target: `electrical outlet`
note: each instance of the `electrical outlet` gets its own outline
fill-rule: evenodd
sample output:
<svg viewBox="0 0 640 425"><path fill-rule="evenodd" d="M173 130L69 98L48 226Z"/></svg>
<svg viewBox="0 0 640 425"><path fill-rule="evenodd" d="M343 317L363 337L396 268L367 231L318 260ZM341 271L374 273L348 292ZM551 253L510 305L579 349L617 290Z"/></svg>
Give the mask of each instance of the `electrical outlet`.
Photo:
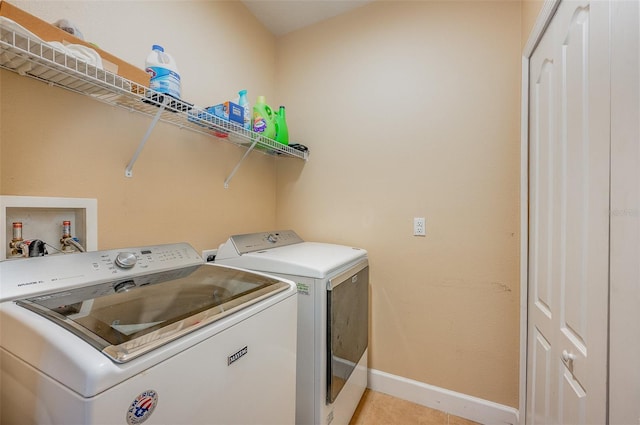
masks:
<svg viewBox="0 0 640 425"><path fill-rule="evenodd" d="M217 253L217 249L211 249L207 250L203 250L202 253L202 257L205 261L206 262L213 262L215 259Z"/></svg>
<svg viewBox="0 0 640 425"><path fill-rule="evenodd" d="M426 227L425 218L423 217L414 217L413 226L413 235L416 236L425 236L426 234Z"/></svg>

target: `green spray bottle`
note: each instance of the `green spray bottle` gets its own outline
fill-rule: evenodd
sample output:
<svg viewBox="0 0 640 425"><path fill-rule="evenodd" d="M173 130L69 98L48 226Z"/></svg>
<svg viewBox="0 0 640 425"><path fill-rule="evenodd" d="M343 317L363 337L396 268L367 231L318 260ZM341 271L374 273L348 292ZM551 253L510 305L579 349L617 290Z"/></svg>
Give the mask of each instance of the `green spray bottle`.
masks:
<svg viewBox="0 0 640 425"><path fill-rule="evenodd" d="M275 140L285 145L288 145L289 139L288 129L286 121L285 108L284 106L280 106L279 111L275 115L275 127L276 131Z"/></svg>
<svg viewBox="0 0 640 425"><path fill-rule="evenodd" d="M257 100L253 107L253 111L252 130L257 133L258 133L267 138L274 139L275 135L275 124L273 111L271 109L266 103L264 96L258 96Z"/></svg>

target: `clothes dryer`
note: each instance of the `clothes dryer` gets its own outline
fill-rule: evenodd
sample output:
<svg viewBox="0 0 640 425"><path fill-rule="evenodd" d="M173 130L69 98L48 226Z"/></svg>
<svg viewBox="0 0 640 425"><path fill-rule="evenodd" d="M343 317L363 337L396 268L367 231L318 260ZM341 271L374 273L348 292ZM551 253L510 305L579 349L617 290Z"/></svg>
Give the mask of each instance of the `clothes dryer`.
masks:
<svg viewBox="0 0 640 425"><path fill-rule="evenodd" d="M363 249L341 245L304 241L292 230L230 236L218 249L215 262L273 274L295 282L297 286L298 300L296 424L300 425L313 424L323 425L334 424L348 424L367 386L368 325L369 321L369 268L367 252Z"/></svg>

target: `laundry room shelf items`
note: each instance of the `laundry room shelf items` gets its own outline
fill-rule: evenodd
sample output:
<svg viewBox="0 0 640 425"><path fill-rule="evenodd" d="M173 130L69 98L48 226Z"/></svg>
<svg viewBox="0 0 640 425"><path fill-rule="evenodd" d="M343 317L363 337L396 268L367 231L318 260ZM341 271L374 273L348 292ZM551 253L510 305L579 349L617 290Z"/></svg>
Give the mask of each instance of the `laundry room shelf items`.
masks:
<svg viewBox="0 0 640 425"><path fill-rule="evenodd" d="M280 143L208 113L205 108L195 106L183 100L171 98L111 72L101 69L54 49L48 44L16 32L10 28L0 27L0 67L77 93L85 95L102 102L153 117L151 124L126 168L125 175L131 178L133 166L157 122L162 121L182 128L226 141L248 150L224 183L226 188L243 160L253 149L269 155L308 159L308 151L302 151Z"/></svg>

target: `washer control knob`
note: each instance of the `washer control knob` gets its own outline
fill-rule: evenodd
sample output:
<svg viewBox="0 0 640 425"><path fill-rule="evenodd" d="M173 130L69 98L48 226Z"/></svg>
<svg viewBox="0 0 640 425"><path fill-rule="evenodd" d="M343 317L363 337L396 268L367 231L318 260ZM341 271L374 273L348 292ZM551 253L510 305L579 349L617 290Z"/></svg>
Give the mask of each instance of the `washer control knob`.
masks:
<svg viewBox="0 0 640 425"><path fill-rule="evenodd" d="M119 267L126 269L129 269L135 266L137 259L134 253L130 252L120 252L117 256L115 260L115 264Z"/></svg>
<svg viewBox="0 0 640 425"><path fill-rule="evenodd" d="M266 238L269 243L276 243L278 239L277 236L271 233L271 234L268 235L267 238Z"/></svg>

